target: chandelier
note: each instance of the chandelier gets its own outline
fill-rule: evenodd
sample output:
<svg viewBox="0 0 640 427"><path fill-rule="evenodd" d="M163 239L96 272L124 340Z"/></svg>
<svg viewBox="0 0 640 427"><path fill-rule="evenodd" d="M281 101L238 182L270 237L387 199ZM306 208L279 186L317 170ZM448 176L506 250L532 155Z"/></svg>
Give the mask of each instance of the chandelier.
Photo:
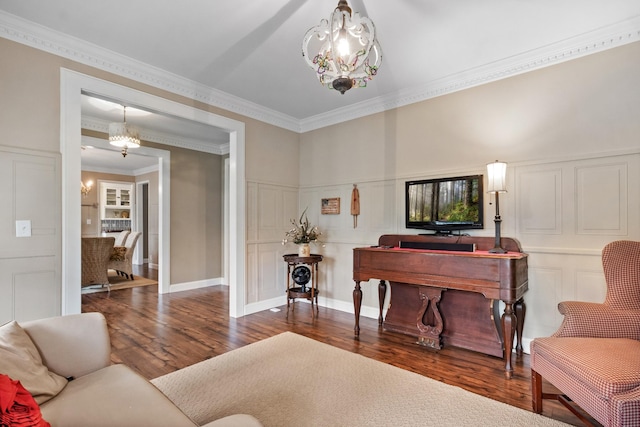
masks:
<svg viewBox="0 0 640 427"><path fill-rule="evenodd" d="M115 122L109 124L109 141L111 145L122 148L121 154L125 157L129 148L136 148L140 147L139 131L136 128L127 124L126 119L126 105L123 108L123 122Z"/></svg>
<svg viewBox="0 0 640 427"><path fill-rule="evenodd" d="M329 21L322 19L319 25L311 28L305 35L302 46L302 54L307 64L316 71L320 83L329 88L335 89L343 94L353 87L366 87L368 82L376 75L382 59L382 52L377 40L373 22L368 17L361 17L357 12L353 13L346 0L339 0L338 5L331 15Z"/></svg>

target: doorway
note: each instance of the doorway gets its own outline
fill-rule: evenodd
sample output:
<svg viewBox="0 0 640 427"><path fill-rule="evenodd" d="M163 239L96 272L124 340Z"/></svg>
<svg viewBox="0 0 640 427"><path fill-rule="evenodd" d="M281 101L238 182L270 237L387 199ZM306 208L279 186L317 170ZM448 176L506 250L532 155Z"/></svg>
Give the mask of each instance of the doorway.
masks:
<svg viewBox="0 0 640 427"><path fill-rule="evenodd" d="M148 110L196 121L227 130L230 136L229 177L229 229L229 313L231 317L242 317L245 312L245 216L245 181L244 172L245 150L245 136L244 123L213 114L202 110L69 70L61 69L61 134L63 223L62 244L62 314L80 313L81 309L80 287L73 285L80 283L80 232L77 226L80 222L80 194L76 190L80 176L81 116L80 99L83 92L114 98ZM160 293L171 293L169 239L170 234L169 185L169 161L165 158L160 158L160 180L161 214L159 220L160 231L158 280Z"/></svg>

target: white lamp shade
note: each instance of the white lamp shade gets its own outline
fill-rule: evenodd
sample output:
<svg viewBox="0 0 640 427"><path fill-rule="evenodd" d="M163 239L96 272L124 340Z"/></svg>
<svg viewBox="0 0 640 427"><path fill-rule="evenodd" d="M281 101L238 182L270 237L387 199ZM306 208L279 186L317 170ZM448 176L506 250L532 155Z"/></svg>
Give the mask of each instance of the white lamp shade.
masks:
<svg viewBox="0 0 640 427"><path fill-rule="evenodd" d="M497 161L492 163L487 164L487 173L488 179L487 192L506 192L506 173L507 163Z"/></svg>
<svg viewBox="0 0 640 427"><path fill-rule="evenodd" d="M139 131L134 127L130 126L125 122L118 122L109 124L109 138L110 144L119 147L136 148L140 146Z"/></svg>

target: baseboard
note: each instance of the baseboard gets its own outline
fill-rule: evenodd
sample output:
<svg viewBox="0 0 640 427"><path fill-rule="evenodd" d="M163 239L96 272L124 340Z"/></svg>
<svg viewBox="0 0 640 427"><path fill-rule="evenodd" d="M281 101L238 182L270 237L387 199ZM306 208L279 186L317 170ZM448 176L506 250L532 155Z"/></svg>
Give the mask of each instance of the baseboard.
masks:
<svg viewBox="0 0 640 427"><path fill-rule="evenodd" d="M271 299L245 305L245 315L256 313L261 311L268 310L275 307L280 307L284 305L286 306L286 296L284 295L280 297L271 298Z"/></svg>
<svg viewBox="0 0 640 427"><path fill-rule="evenodd" d="M210 286L222 285L224 282L223 278L215 278L196 281L190 282L186 282L175 284L170 285L169 293L191 290L202 288Z"/></svg>

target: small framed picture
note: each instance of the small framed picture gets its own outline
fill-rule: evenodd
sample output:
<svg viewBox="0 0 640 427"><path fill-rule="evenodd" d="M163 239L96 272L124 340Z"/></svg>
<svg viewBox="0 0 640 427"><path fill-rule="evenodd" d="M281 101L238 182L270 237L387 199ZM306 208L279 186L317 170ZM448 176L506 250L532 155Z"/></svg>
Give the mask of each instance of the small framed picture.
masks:
<svg viewBox="0 0 640 427"><path fill-rule="evenodd" d="M323 198L321 202L321 214L340 214L340 197L335 198Z"/></svg>

